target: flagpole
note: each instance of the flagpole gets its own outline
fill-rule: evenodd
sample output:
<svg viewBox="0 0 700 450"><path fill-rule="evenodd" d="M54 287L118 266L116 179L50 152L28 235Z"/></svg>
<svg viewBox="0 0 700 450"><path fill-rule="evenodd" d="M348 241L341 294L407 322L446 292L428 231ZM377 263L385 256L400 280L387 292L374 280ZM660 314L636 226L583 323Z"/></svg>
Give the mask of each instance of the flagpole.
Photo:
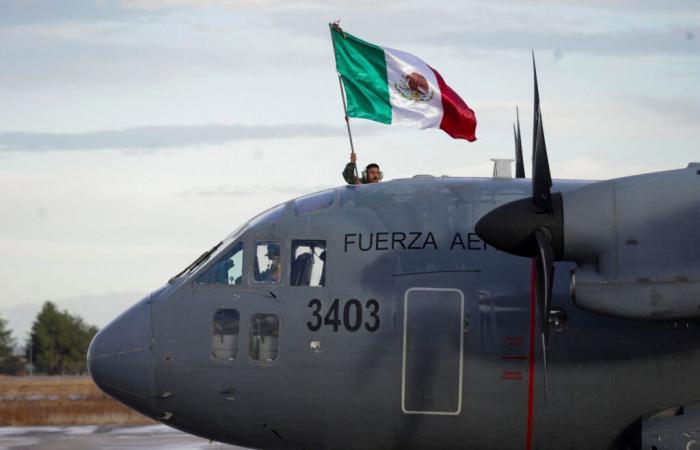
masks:
<svg viewBox="0 0 700 450"><path fill-rule="evenodd" d="M338 77L340 93L343 106L344 115L344 119L346 123L351 151L351 155L355 156L354 146L349 122L349 118L347 112L347 108L344 89L342 81L342 76L338 72ZM336 50L333 41L332 31L334 27L341 32L343 32L339 25L339 21L329 24L329 30L331 33L331 41L333 48L335 58L337 62ZM355 162L355 176L356 180L359 179L358 174L357 164Z"/></svg>

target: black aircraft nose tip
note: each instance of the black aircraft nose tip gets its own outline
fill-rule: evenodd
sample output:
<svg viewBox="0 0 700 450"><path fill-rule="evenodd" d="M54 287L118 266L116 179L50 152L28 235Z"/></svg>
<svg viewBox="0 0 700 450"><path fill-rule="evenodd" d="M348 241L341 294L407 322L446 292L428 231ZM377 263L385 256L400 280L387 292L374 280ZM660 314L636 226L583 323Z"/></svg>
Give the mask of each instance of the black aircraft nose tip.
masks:
<svg viewBox="0 0 700 450"><path fill-rule="evenodd" d="M154 374L154 360L151 345L151 315L149 299L147 298L138 303L111 322L94 337L89 347L87 358L89 372L96 385L107 394L127 405L147 415L153 414L150 401L155 397Z"/></svg>

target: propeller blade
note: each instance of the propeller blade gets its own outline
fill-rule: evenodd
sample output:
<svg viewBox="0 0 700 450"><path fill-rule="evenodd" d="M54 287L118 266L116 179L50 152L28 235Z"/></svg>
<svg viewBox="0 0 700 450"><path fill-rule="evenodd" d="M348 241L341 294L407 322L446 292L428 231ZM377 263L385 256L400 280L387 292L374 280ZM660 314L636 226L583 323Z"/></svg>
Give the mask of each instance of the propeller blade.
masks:
<svg viewBox="0 0 700 450"><path fill-rule="evenodd" d="M545 404L548 396L548 337L545 333L541 333L541 340L543 356L543 367L544 389L544 396Z"/></svg>
<svg viewBox="0 0 700 450"><path fill-rule="evenodd" d="M516 105L516 117L517 129L515 124L514 127L515 148L516 154L516 169L515 178L525 178L524 164L523 160L522 145L519 117L519 111Z"/></svg>
<svg viewBox="0 0 700 450"><path fill-rule="evenodd" d="M536 296L539 315L543 357L543 363L545 383L545 399L547 391L547 371L549 336L549 317L551 306L552 290L554 270L554 252L552 246L552 238L550 233L546 228L540 227L534 231L534 236L537 243L538 250L535 256L536 266Z"/></svg>
<svg viewBox="0 0 700 450"><path fill-rule="evenodd" d="M554 253L552 248L551 235L545 228L540 227L535 230L534 233L538 248L535 258L537 263L537 300L541 325L541 329L544 333L548 333L549 324L548 317L551 307L552 285L552 279L554 272Z"/></svg>
<svg viewBox="0 0 700 450"><path fill-rule="evenodd" d="M551 214L553 210L551 191L552 182L547 153L542 120L535 60L533 51L533 62L534 84L535 91L534 98L535 103L533 116L533 152L532 185L533 209L538 213L546 213Z"/></svg>
<svg viewBox="0 0 700 450"><path fill-rule="evenodd" d="M534 86L533 127L533 132L532 159L533 167L535 160L535 153L537 137L537 132L539 128L540 112L540 105L538 85L534 51L532 53L533 66L534 80Z"/></svg>
<svg viewBox="0 0 700 450"><path fill-rule="evenodd" d="M547 370L549 347L549 334L554 270L554 261L562 259L564 246L563 225L563 202L561 193L551 193L552 182L544 135L535 59L533 54L534 94L532 174L532 197L513 201L500 206L481 217L475 226L475 231L483 241L496 248L514 255L533 258L534 266L536 305L539 318L539 325L542 349L545 386L545 400L547 396ZM522 148L519 121L519 112L516 108L517 127L514 123L514 132L516 151L516 158L522 160L521 152ZM516 176L520 177L517 165Z"/></svg>

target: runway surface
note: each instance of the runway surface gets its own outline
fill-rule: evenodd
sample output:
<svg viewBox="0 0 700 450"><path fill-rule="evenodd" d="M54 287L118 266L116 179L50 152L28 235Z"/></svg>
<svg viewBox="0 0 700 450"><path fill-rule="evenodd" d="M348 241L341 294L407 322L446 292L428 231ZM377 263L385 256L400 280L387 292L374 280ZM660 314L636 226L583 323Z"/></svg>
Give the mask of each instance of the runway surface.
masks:
<svg viewBox="0 0 700 450"><path fill-rule="evenodd" d="M203 439L183 433L163 425L125 427L91 426L51 427L0 427L0 450L30 450L34 449L51 450L132 450L138 449L161 450L211 450L218 449L235 450L244 448L218 443L212 443Z"/></svg>

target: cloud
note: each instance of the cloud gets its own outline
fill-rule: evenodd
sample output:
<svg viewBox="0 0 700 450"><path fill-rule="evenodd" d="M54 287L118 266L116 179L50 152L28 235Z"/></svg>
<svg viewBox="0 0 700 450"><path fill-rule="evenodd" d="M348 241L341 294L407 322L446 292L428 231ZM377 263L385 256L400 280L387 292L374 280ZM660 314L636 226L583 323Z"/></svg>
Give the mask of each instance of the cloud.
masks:
<svg viewBox="0 0 700 450"><path fill-rule="evenodd" d="M128 9L152 11L157 10L168 10L184 8L213 8L273 10L284 9L315 9L328 11L335 10L342 10L352 6L370 6L374 7L397 6L404 8L415 8L425 11L424 4L402 0L385 1L380 4L372 0L210 0L120 0L121 4ZM671 2L660 2L656 0L620 0L613 2L606 0L586 0L577 2L577 8L618 11L628 14L632 12L664 13L670 12L689 13L698 12L697 0L675 0ZM565 0L504 0L498 3L505 8L521 7L547 9L558 6L571 7L570 1ZM487 5L493 2L474 0L458 5L453 1L434 1L437 6L451 6L452 11L461 6L472 8L481 5Z"/></svg>
<svg viewBox="0 0 700 450"><path fill-rule="evenodd" d="M15 0L7 0L0 3L0 26L18 26L42 23L104 21L124 20L143 16L144 12L122 7L119 1L113 0L65 0L57 1Z"/></svg>
<svg viewBox="0 0 700 450"><path fill-rule="evenodd" d="M676 0L672 2L660 2L657 0L619 0L612 2L605 0L586 0L577 2L577 6L593 9L619 11L626 14L633 13L650 13L654 14L674 12L686 14L699 13L698 5L696 0ZM569 7L571 3L567 0L527 0L528 3L540 5L544 7L560 5L561 6ZM521 0L514 0L515 4L521 2Z"/></svg>
<svg viewBox="0 0 700 450"><path fill-rule="evenodd" d="M648 55L668 54L677 55L696 55L700 53L700 45L694 37L700 33L698 23L700 12L696 2L681 1L672 5L648 1L636 2L624 1L612 6L608 2L593 0L577 3L575 7L561 0L533 0L526 2L511 0L497 3L478 1L458 3L437 0L428 11L421 4L411 3L398 5L384 4L372 9L372 20L368 22L366 13L360 9L340 8L334 9L312 1L300 4L285 10L270 8L266 15L277 27L319 36L318 27L324 20L341 13L348 31L374 42L409 50L417 45L431 45L443 48L451 48L464 52L545 49L555 52L555 60L570 52L609 56ZM376 23L391 23L392 27L377 27Z"/></svg>
<svg viewBox="0 0 700 450"><path fill-rule="evenodd" d="M580 53L609 56L670 55L700 55L700 44L686 36L697 34L700 30L697 26L693 28L676 26L670 26L665 29L651 29L643 28L624 30L596 31L529 30L515 29L465 30L442 33L429 38L430 42L437 45L453 45L459 43L459 49L484 50L518 50L523 51L543 49L551 50L561 57L566 53Z"/></svg>
<svg viewBox="0 0 700 450"><path fill-rule="evenodd" d="M149 150L204 145L216 145L231 141L281 139L291 138L341 136L345 132L344 128L319 124L247 125L230 125L170 126L158 126L136 127L117 130L107 130L79 133L8 132L0 132L0 152L88 151L117 149L138 150Z"/></svg>
<svg viewBox="0 0 700 450"><path fill-rule="evenodd" d="M333 187L329 185L318 185L309 187L305 185L272 186L268 185L249 185L247 186L217 186L213 188L199 189L194 189L181 192L180 195L187 196L199 196L203 197L218 196L257 196L271 194L300 195L319 191Z"/></svg>
<svg viewBox="0 0 700 450"><path fill-rule="evenodd" d="M208 11L196 9L182 11L130 9L109 1L102 7L86 1L76 2L85 5L85 12L71 0L66 10L50 7L46 13L37 2L19 2L23 7L9 7L0 1L0 53L8 63L0 73L0 90L12 94L25 90L30 95L68 87L83 92L87 89L111 86L132 92L139 88L147 87L146 94L163 90L169 81L183 82L190 86L197 82L206 82L234 75L239 78L254 73L277 71L281 63L297 71L324 64L331 49L325 41L321 52L315 49L308 35L295 35L269 28L267 19L256 11L249 11L245 8ZM325 39L329 38L322 21L318 27ZM260 39L260 29L265 29L265 39ZM16 9L22 11L22 16L12 12Z"/></svg>
<svg viewBox="0 0 700 450"><path fill-rule="evenodd" d="M700 126L700 105L692 99L686 98L671 98L645 97L643 98L629 98L630 103L638 108L643 109L660 117L660 121L669 124L686 127L696 128Z"/></svg>
<svg viewBox="0 0 700 450"><path fill-rule="evenodd" d="M191 8L209 8L238 10L245 9L270 11L268 10L313 9L331 10L335 8L360 5L365 6L377 6L375 0L335 0L331 2L324 0L120 0L121 5L126 9L151 11L158 10L167 10ZM406 3L402 0L391 0L383 2L383 4L399 4Z"/></svg>

